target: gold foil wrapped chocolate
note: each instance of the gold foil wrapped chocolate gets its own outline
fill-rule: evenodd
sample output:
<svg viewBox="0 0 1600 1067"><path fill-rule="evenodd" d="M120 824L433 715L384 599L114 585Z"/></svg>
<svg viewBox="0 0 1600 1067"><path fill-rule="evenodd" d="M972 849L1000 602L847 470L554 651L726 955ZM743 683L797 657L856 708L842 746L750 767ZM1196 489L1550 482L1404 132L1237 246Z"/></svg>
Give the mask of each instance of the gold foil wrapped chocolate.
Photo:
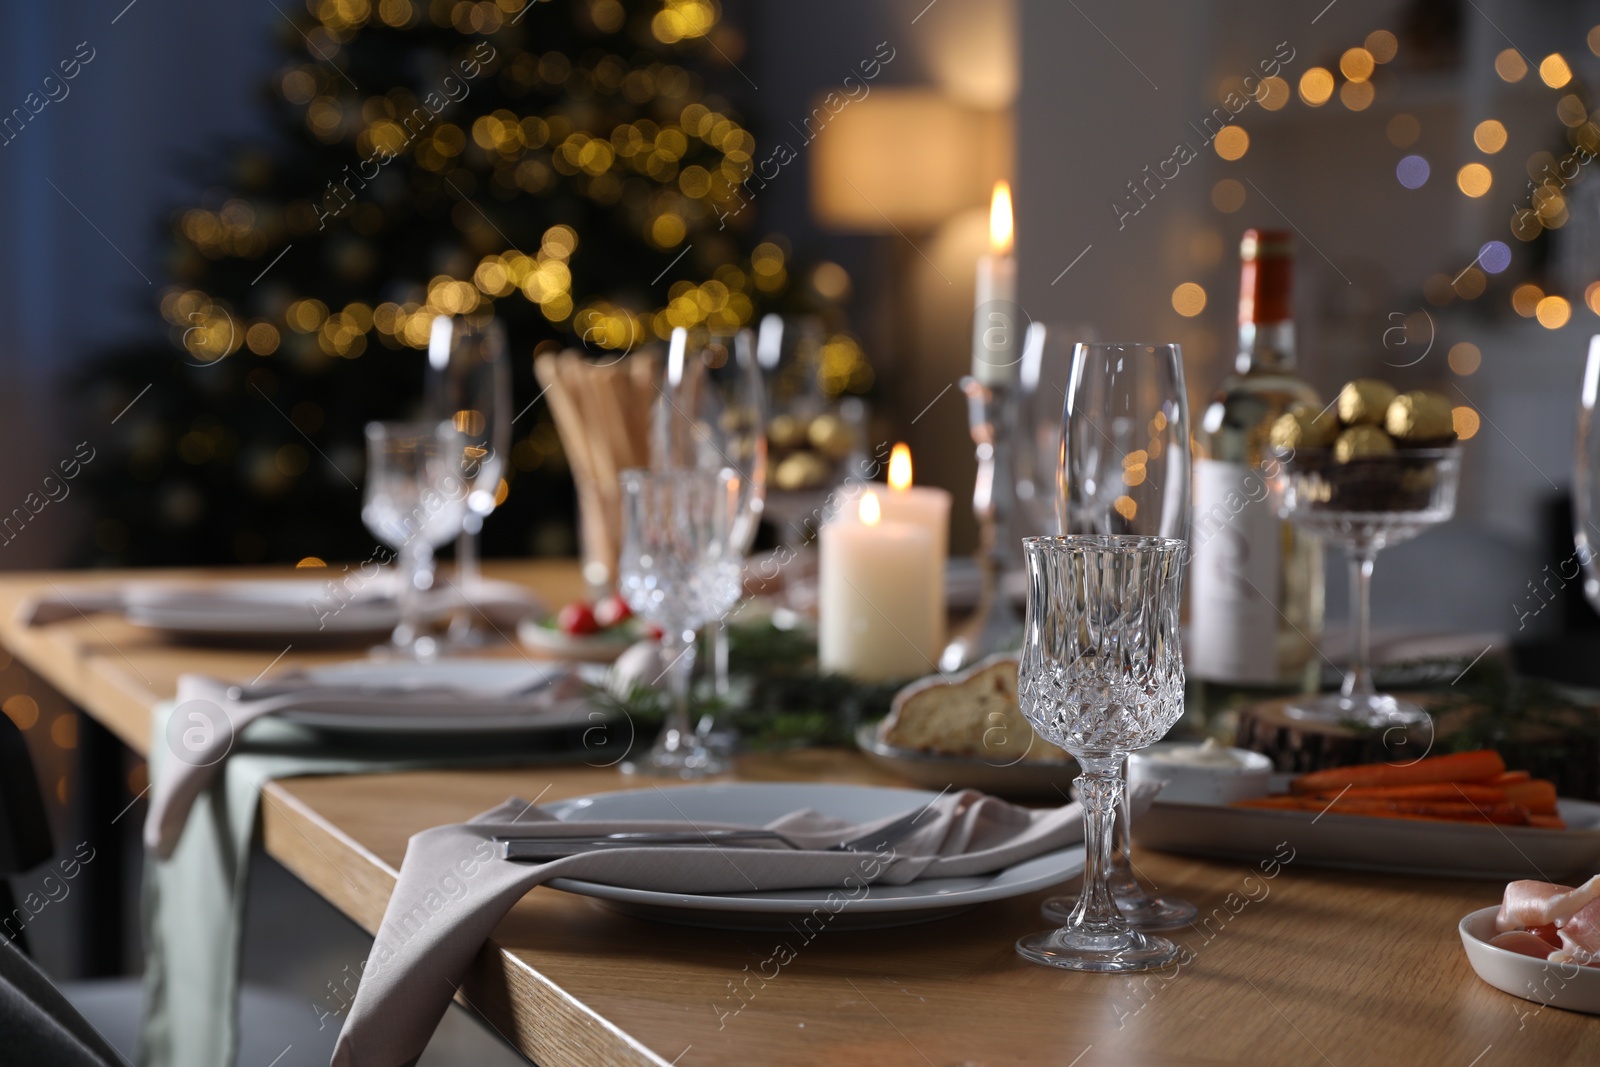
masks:
<svg viewBox="0 0 1600 1067"><path fill-rule="evenodd" d="M1396 450L1393 442L1383 429L1370 425L1360 425L1348 428L1341 433L1335 442L1334 451L1336 462L1343 464L1358 459L1375 457L1393 454Z"/></svg>
<svg viewBox="0 0 1600 1067"><path fill-rule="evenodd" d="M1358 379L1347 383L1340 392L1337 402L1338 417L1346 426L1369 425L1383 425L1388 408L1396 396L1396 389L1384 382L1373 379Z"/></svg>
<svg viewBox="0 0 1600 1067"><path fill-rule="evenodd" d="M1399 394L1388 406L1385 419L1385 426L1389 434L1403 443L1418 443L1439 441L1455 437L1451 404L1447 398L1439 394L1419 390Z"/></svg>
<svg viewBox="0 0 1600 1067"><path fill-rule="evenodd" d="M773 471L772 477L775 488L789 491L820 487L826 482L832 469L830 464L812 452L796 452L784 458Z"/></svg>
<svg viewBox="0 0 1600 1067"><path fill-rule="evenodd" d="M1295 405L1273 422L1269 435L1270 444L1277 448L1290 450L1327 448L1333 444L1339 433L1339 424L1330 412L1321 411L1309 405Z"/></svg>

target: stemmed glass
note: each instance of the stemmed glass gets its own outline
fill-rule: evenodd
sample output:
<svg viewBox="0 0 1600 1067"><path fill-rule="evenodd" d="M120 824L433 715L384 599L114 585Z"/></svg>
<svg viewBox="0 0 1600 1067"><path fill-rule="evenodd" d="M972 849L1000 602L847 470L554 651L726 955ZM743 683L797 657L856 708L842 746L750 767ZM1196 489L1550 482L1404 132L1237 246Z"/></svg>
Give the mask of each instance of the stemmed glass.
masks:
<svg viewBox="0 0 1600 1067"><path fill-rule="evenodd" d="M1350 561L1352 657L1339 693L1294 701L1284 709L1287 716L1308 721L1337 723L1356 722L1374 728L1402 727L1432 722L1421 706L1376 691L1370 671L1370 581L1377 554L1383 548L1412 539L1428 527L1447 521L1453 516L1460 466L1458 447L1401 448L1392 453L1339 460L1332 449L1279 450L1274 466L1266 472L1278 515L1346 549Z"/></svg>
<svg viewBox="0 0 1600 1067"><path fill-rule="evenodd" d="M1017 941L1017 953L1034 962L1074 970L1124 973L1158 967L1175 960L1180 950L1172 941L1142 932L1124 919L1109 886L1113 825L1124 795L1123 766L1127 753L1148 746L1163 737L1182 714L1184 684L1179 617L1182 570L1188 543L1178 539L1121 535L1074 535L1024 539L1029 588L1018 692L1022 712L1042 737L1068 750L1083 769L1076 782L1085 820L1085 868L1081 895L1060 929L1027 936Z"/></svg>
<svg viewBox="0 0 1600 1067"><path fill-rule="evenodd" d="M1584 576L1584 593L1591 606L1600 613L1600 561L1596 557L1600 550L1600 486L1600 426L1596 426L1596 409L1600 399L1600 334L1591 338L1580 393L1576 437L1574 477L1574 537L1577 558Z"/></svg>
<svg viewBox="0 0 1600 1067"><path fill-rule="evenodd" d="M1077 343L1065 389L1057 470L1057 518L1062 534L1117 534L1186 540L1189 526L1190 435L1181 351L1178 346L1116 343ZM1162 929L1185 925L1198 914L1194 904L1180 898L1151 896L1137 879L1131 863L1131 815L1124 793L1109 877L1112 892L1125 919L1143 929ZM1068 896L1047 898L1042 909L1046 918L1065 921L1077 903ZM1025 345L1023 374L1029 374L1029 356Z"/></svg>
<svg viewBox="0 0 1600 1067"><path fill-rule="evenodd" d="M407 658L428 659L437 654L438 642L424 632L426 621L424 598L434 581L434 550L460 532L470 489L460 473L465 442L449 422L373 422L366 425L367 465L362 519L368 530L396 552L400 577L400 619L389 645L379 650Z"/></svg>
<svg viewBox="0 0 1600 1067"><path fill-rule="evenodd" d="M463 475L469 486L461 529L456 544L457 578L461 595L469 601L480 581L477 542L484 520L495 508L500 483L506 468L511 425L510 370L503 327L494 318L480 324L464 319L440 315L432 319L426 380L426 407L429 417L450 422L462 439ZM458 615L451 628L452 644L475 645L470 608Z"/></svg>
<svg viewBox="0 0 1600 1067"><path fill-rule="evenodd" d="M765 391L752 333L746 329L731 335L715 334L692 344L689 332L680 326L671 333L665 374L652 418L651 461L655 470L732 468L739 476L737 521L732 544L740 559L750 550L763 512L767 474L767 451ZM722 622L710 635L715 694L725 698L730 690L726 624Z"/></svg>
<svg viewBox="0 0 1600 1067"><path fill-rule="evenodd" d="M742 554L739 549L741 476L732 469L715 470L626 471L621 474L623 537L619 563L619 591L634 611L663 629L662 652L667 664L671 702L666 723L648 757L623 763L624 772L692 778L719 773L726 768L726 757L710 748L689 721L689 702L697 630L725 614L737 601L742 588Z"/></svg>

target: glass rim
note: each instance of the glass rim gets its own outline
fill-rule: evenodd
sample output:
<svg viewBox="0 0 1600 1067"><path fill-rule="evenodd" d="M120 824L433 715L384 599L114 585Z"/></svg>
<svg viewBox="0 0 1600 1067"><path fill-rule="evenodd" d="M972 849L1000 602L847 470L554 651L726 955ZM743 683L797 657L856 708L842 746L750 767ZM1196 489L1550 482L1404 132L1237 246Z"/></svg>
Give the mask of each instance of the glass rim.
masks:
<svg viewBox="0 0 1600 1067"><path fill-rule="evenodd" d="M1394 461L1409 459L1433 460L1459 456L1463 450L1458 439L1456 444L1426 447L1408 447L1398 444L1394 452L1357 456L1346 463L1377 460ZM1271 446L1276 459L1283 460L1292 460L1296 455L1331 456L1335 451L1333 447L1311 448L1282 448Z"/></svg>
<svg viewBox="0 0 1600 1067"><path fill-rule="evenodd" d="M1066 535L1039 535L1022 538L1025 551L1067 553L1117 549L1131 551L1177 551L1187 549L1188 540L1180 538L1171 538L1148 535L1114 534L1070 534Z"/></svg>
<svg viewBox="0 0 1600 1067"><path fill-rule="evenodd" d="M653 480L678 482L702 480L708 482L738 481L742 476L736 469L729 465L714 469L681 467L660 469L641 467L628 468L618 472L619 483L626 485L641 485Z"/></svg>
<svg viewBox="0 0 1600 1067"><path fill-rule="evenodd" d="M1075 341L1074 349L1080 348L1095 349L1144 349L1152 352L1167 349L1177 352L1181 352L1181 342L1109 341Z"/></svg>
<svg viewBox="0 0 1600 1067"><path fill-rule="evenodd" d="M402 420L371 420L364 424L364 435L369 441L381 438L390 439L409 439L418 440L445 437L455 432L451 419L431 420L426 419Z"/></svg>

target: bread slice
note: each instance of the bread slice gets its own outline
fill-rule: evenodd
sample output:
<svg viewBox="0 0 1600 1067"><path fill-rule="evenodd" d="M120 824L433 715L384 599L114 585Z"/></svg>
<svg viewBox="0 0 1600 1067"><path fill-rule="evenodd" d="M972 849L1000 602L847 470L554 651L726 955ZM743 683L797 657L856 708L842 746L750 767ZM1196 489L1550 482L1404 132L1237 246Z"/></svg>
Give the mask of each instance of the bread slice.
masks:
<svg viewBox="0 0 1600 1067"><path fill-rule="evenodd" d="M885 743L897 747L941 754L979 757L1008 763L1024 759L1031 761L1063 762L1072 759L1068 753L1038 737L1022 713L1017 698L1018 660L1016 654L997 654L956 675L937 675L914 682L895 695L889 716L880 724L878 737Z"/></svg>

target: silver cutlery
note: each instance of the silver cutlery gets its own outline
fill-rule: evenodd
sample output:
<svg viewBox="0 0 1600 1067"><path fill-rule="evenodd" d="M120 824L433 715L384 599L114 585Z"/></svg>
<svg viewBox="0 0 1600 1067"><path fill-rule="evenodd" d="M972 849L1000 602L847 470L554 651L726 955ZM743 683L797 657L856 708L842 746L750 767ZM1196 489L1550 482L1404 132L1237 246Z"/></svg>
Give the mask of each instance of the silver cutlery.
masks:
<svg viewBox="0 0 1600 1067"><path fill-rule="evenodd" d="M498 835L493 839L501 848L502 858L520 862L543 861L589 852L620 848L656 847L777 848L791 850L808 850L808 846L778 831L751 828L701 831L639 831L590 836L576 835ZM924 806L874 830L838 844L810 850L828 852L877 852L901 841L916 831L917 825L931 809Z"/></svg>

